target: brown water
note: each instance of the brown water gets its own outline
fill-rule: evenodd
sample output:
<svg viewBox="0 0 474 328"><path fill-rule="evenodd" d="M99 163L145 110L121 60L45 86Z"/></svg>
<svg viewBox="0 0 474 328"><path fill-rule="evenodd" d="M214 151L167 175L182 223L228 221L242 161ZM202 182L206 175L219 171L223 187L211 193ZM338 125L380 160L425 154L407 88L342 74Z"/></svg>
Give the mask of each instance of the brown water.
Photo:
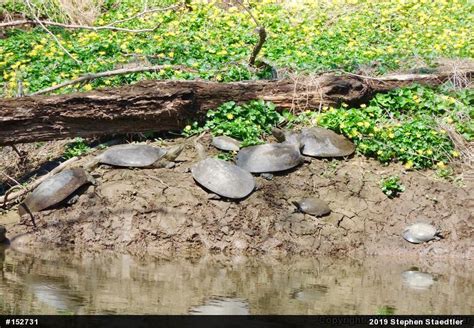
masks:
<svg viewBox="0 0 474 328"><path fill-rule="evenodd" d="M176 257L167 259L141 258L115 254L87 254L80 256L62 251L26 250L19 251L10 248L0 251L1 274L0 289L0 313L29 314L178 314L194 313L214 314L376 314L382 312L392 312L396 314L474 314L474 276L468 263L450 263L445 261L399 260L392 258L345 259L290 257L284 259L212 256L190 259Z"/></svg>

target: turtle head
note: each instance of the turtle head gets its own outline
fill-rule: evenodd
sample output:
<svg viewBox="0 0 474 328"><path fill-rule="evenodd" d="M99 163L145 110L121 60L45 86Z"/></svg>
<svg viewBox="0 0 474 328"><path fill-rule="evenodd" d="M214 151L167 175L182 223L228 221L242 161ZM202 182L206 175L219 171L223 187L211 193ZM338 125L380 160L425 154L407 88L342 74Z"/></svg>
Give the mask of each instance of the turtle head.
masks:
<svg viewBox="0 0 474 328"><path fill-rule="evenodd" d="M272 135L276 138L278 142L284 142L286 139L285 131L281 129L274 127L271 131Z"/></svg>
<svg viewBox="0 0 474 328"><path fill-rule="evenodd" d="M165 156L163 157L169 161L174 161L180 154L183 150L184 148L184 144L179 144L167 149Z"/></svg>
<svg viewBox="0 0 474 328"><path fill-rule="evenodd" d="M302 148L301 133L295 131L285 130L277 128L273 128L272 131L272 135L276 138L278 142L297 146L299 150L300 149Z"/></svg>
<svg viewBox="0 0 474 328"><path fill-rule="evenodd" d="M206 151L204 145L196 141L195 140L194 145L198 155L199 160L202 160L206 158L207 156Z"/></svg>

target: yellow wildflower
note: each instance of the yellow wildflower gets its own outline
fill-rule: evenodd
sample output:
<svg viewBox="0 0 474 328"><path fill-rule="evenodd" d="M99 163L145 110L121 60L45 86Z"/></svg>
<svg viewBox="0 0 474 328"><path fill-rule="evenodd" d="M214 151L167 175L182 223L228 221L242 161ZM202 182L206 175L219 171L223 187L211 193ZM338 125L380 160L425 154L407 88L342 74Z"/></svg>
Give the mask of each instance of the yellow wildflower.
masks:
<svg viewBox="0 0 474 328"><path fill-rule="evenodd" d="M459 157L460 155L461 154L457 151L455 150L451 152L452 156L455 157Z"/></svg>
<svg viewBox="0 0 474 328"><path fill-rule="evenodd" d="M230 120L232 120L234 117L235 116L231 113L229 113L225 116Z"/></svg>
<svg viewBox="0 0 474 328"><path fill-rule="evenodd" d="M87 91L89 91L93 89L92 85L91 84L87 84L84 86L84 90Z"/></svg>
<svg viewBox="0 0 474 328"><path fill-rule="evenodd" d="M406 162L404 166L406 169L411 169L413 166L413 161L410 160Z"/></svg>
<svg viewBox="0 0 474 328"><path fill-rule="evenodd" d="M185 128L186 131L190 131L192 127L190 126L192 125L187 125Z"/></svg>

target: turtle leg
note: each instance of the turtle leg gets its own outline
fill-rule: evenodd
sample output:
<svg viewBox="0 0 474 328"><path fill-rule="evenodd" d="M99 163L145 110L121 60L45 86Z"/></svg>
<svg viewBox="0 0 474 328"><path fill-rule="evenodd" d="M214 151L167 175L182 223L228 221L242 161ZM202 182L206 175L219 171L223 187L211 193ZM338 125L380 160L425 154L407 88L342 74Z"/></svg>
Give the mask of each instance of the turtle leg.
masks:
<svg viewBox="0 0 474 328"><path fill-rule="evenodd" d="M22 204L18 205L21 206L30 216L31 220L34 227L34 228L38 228L37 227L34 216L30 210L26 205L22 203Z"/></svg>

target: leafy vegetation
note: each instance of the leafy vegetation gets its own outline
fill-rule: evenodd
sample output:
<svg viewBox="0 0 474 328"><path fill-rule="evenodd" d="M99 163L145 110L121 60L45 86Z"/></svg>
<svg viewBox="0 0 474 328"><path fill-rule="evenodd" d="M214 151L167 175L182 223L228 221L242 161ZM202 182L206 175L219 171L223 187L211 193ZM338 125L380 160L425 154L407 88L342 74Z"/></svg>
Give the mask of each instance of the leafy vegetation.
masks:
<svg viewBox="0 0 474 328"><path fill-rule="evenodd" d="M388 196L389 198L393 198L398 196L401 192L405 191L405 187L401 184L400 179L400 178L396 176L392 176L381 180L381 186L382 192Z"/></svg>
<svg viewBox="0 0 474 328"><path fill-rule="evenodd" d="M285 112L283 116L293 124L318 125L331 129L346 136L355 142L358 151L366 156L373 157L384 163L392 161L398 161L404 164L407 169L416 168L416 169L433 167L442 168L452 159L460 156L448 135L447 131L439 125L443 125L456 131L469 141L474 140L473 121L474 117L473 106L473 91L469 90L453 93L439 89L432 89L415 85L410 87L397 89L385 94L379 94L367 104L363 104L356 108L351 108L345 104L338 108L330 108L324 107L321 112L307 111L297 116Z"/></svg>
<svg viewBox="0 0 474 328"><path fill-rule="evenodd" d="M394 315L396 310L394 307L385 305L377 309L377 315Z"/></svg>
<svg viewBox="0 0 474 328"><path fill-rule="evenodd" d="M63 155L64 158L68 159L76 156L80 156L89 152L91 149L87 144L83 138L75 138L74 141L68 144L65 151Z"/></svg>
<svg viewBox="0 0 474 328"><path fill-rule="evenodd" d="M272 128L281 120L281 117L275 109L274 103L259 101L252 101L242 105L238 105L233 101L222 104L219 108L207 112L207 121L203 127L199 127L198 122L194 122L193 124L186 127L184 133L188 135L199 133L205 130L209 130L214 136L225 135L238 139L242 141L242 146L246 146L258 144L263 142L262 137L265 134L270 133Z"/></svg>
<svg viewBox="0 0 474 328"><path fill-rule="evenodd" d="M155 29L149 32L135 33L106 30L68 29L50 26L49 28L79 63L64 53L53 39L40 26L29 29L8 29L4 38L0 38L0 83L5 85L1 89L4 96L15 96L18 80L22 79L26 92L31 93L76 78L83 74L109 70L136 62L163 65L162 69L155 72L137 73L95 80L89 83L67 87L57 91L61 93L130 83L144 79L187 79L200 78L218 81L235 81L262 77L262 73L247 66L248 58L256 42L255 23L247 12L239 6L228 6L216 1L191 1L191 11L184 7L133 17L143 10L141 1L124 0L119 2L105 1L94 23L96 27L110 24L129 29ZM377 73L383 73L400 67L413 68L420 60L430 65L439 57L474 57L473 13L474 3L468 0L439 1L417 0L381 1L355 0L331 1L291 1L264 0L250 2L249 9L269 33L260 55L275 67L298 71L319 71L331 69L354 71L370 69ZM68 24L68 19L61 11L58 1L31 0L39 10L39 16ZM31 14L23 1L7 0L0 3L0 14ZM148 0L148 8L165 7L179 2L176 1ZM186 66L190 71L179 69L175 65Z"/></svg>

